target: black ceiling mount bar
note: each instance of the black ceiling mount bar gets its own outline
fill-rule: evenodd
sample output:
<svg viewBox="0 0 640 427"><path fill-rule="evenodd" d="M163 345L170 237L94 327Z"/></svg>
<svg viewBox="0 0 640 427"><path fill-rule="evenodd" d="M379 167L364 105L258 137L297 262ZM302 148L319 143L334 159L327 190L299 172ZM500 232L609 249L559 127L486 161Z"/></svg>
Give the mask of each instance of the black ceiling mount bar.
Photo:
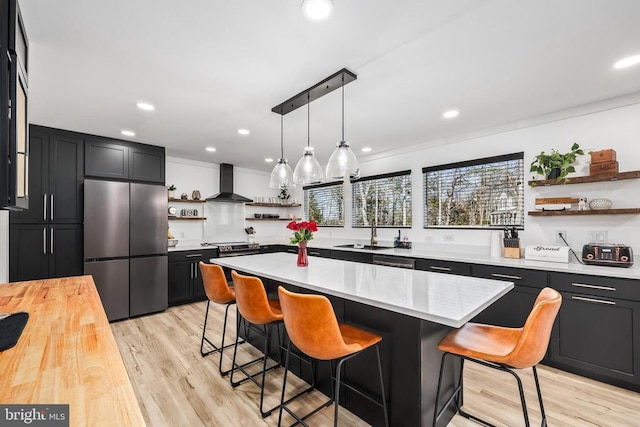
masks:
<svg viewBox="0 0 640 427"><path fill-rule="evenodd" d="M280 104L272 108L272 112L284 115L301 107L357 79L357 75L344 67L343 69L326 78L320 82L303 91Z"/></svg>

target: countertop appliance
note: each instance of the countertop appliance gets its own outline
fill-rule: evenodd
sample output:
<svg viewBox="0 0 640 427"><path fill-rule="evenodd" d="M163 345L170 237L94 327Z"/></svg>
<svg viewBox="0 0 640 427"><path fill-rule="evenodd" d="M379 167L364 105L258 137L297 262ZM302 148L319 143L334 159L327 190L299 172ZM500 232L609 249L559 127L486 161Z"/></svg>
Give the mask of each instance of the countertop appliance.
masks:
<svg viewBox="0 0 640 427"><path fill-rule="evenodd" d="M256 254L260 254L260 246L258 243L236 242L219 242L217 243L204 243L203 246L217 246L219 251L219 257L226 257L247 255Z"/></svg>
<svg viewBox="0 0 640 427"><path fill-rule="evenodd" d="M84 273L92 274L109 321L165 310L168 306L167 205L167 194L165 186L145 184L85 179L84 187Z"/></svg>
<svg viewBox="0 0 640 427"><path fill-rule="evenodd" d="M627 267L631 267L633 264L633 253L632 248L623 244L599 244L591 243L583 246L582 255L582 259L585 264L599 265L604 266Z"/></svg>

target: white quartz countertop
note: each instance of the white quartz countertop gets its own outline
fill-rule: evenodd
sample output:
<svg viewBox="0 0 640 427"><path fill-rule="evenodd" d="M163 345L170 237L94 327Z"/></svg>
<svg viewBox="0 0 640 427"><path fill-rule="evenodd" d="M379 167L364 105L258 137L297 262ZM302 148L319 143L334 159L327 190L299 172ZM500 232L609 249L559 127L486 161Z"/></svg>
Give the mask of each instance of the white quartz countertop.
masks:
<svg viewBox="0 0 640 427"><path fill-rule="evenodd" d="M297 267L296 263L297 255L285 252L224 258L213 258L209 262L251 274L293 285L429 321L459 328L513 288L513 283L509 282L398 268L323 258L310 257L308 267Z"/></svg>
<svg viewBox="0 0 640 427"><path fill-rule="evenodd" d="M569 273L633 279L640 280L640 264L628 268L620 267L612 267L580 264L573 259L571 263L563 263L527 260L523 258L517 259L498 257L492 257L482 251L470 252L453 252L441 250L436 244L430 246L424 245L410 249L397 248L379 249L374 250L337 247L338 242L332 242L327 239L313 240L308 245L309 250L316 248L369 253L383 255L440 260L506 267L520 268ZM287 244L280 242L272 242L274 244ZM270 242L259 242L265 245Z"/></svg>

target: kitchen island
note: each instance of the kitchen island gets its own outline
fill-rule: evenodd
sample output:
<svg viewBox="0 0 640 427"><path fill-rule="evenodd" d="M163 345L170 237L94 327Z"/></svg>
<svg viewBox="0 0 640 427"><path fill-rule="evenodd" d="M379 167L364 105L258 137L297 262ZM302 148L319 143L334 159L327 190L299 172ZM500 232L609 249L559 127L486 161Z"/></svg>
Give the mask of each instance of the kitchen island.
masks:
<svg viewBox="0 0 640 427"><path fill-rule="evenodd" d="M368 329L382 336L381 353L387 400L389 407L390 425L431 425L441 353L436 347L440 339L453 328L460 327L514 287L508 282L404 269L322 258L312 258L307 268L296 267L296 254L272 253L210 260L211 262L242 273L262 277L271 298L277 294L277 286L282 285L291 291L324 294L330 299L339 320ZM375 357L365 352L358 360L346 365L344 378L375 395L380 387L369 367L375 366ZM368 401L345 389L342 405L372 425L383 425L379 410ZM444 390L451 388L460 366L453 364L446 367L445 377L448 383ZM326 380L318 383L318 388L326 394L330 393L330 384ZM294 367L294 372L307 381L311 378L304 369ZM453 415L452 411L441 419L441 425L445 425ZM274 347L271 356L277 360L279 354ZM326 374L321 370L319 380Z"/></svg>
<svg viewBox="0 0 640 427"><path fill-rule="evenodd" d="M140 426L146 425L142 415L93 280L91 276L72 277L0 284L0 312L13 313L23 311L29 313L29 319L16 346L0 353L0 403L25 405L38 404L69 404L69 426L95 426L99 425Z"/></svg>

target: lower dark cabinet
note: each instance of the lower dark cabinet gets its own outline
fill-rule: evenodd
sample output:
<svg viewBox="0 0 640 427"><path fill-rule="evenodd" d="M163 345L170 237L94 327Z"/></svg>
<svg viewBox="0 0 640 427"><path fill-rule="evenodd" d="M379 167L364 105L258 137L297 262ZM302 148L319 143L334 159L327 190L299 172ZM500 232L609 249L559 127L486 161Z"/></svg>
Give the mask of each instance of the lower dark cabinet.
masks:
<svg viewBox="0 0 640 427"><path fill-rule="evenodd" d="M168 281L168 303L170 306L195 301L200 301L206 299L203 282L199 266L200 261L206 262L210 259L218 256L216 249L205 249L203 250L169 252Z"/></svg>
<svg viewBox="0 0 640 427"><path fill-rule="evenodd" d="M524 326L527 318L530 313L540 289L530 288L516 285L513 289L492 304L473 319L474 322L500 326L518 328Z"/></svg>
<svg viewBox="0 0 640 427"><path fill-rule="evenodd" d="M591 295L562 292L563 300L562 305L555 324L550 345L550 365L612 384L640 391L640 306L640 302L630 301Z"/></svg>
<svg viewBox="0 0 640 427"><path fill-rule="evenodd" d="M364 252L346 251L335 250L331 249L331 258L334 259L350 261L372 264L373 262L373 254Z"/></svg>
<svg viewBox="0 0 640 427"><path fill-rule="evenodd" d="M330 249L316 248L309 248L307 249L309 257L310 256L314 256L326 258L330 258L331 256L331 251Z"/></svg>
<svg viewBox="0 0 640 427"><path fill-rule="evenodd" d="M11 224L10 229L10 264L9 281L17 281L34 280L47 278L73 276L83 274L82 255L82 224Z"/></svg>

